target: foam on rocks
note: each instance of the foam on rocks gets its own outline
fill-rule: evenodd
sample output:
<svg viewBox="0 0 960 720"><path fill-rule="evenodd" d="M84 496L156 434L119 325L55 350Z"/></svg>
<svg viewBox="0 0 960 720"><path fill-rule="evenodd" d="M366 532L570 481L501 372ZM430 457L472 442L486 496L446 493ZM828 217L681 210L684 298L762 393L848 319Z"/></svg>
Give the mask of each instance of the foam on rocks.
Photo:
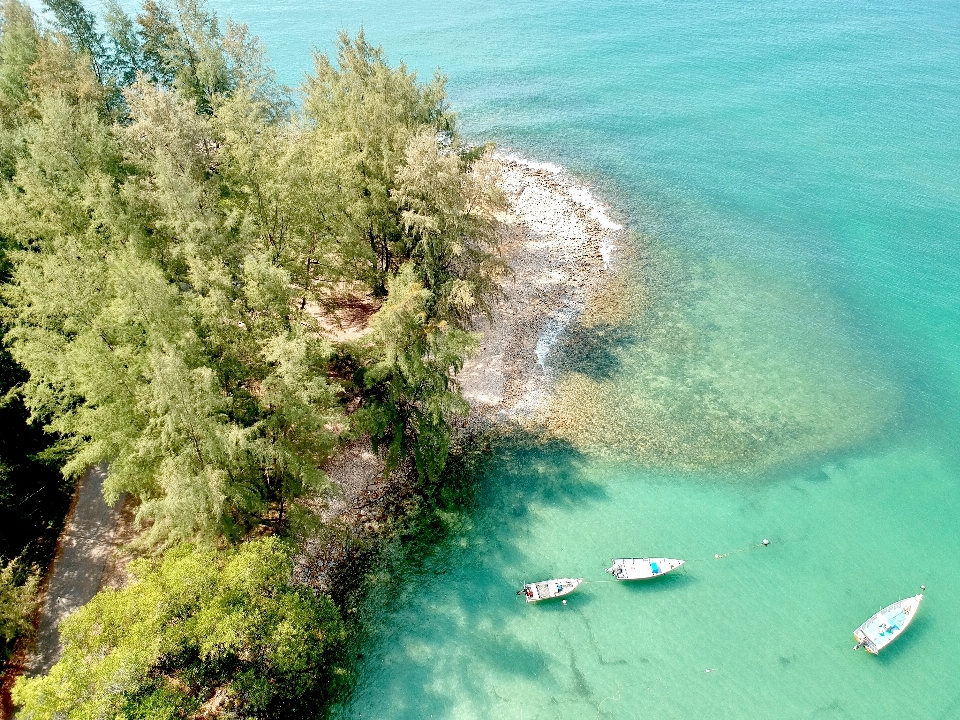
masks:
<svg viewBox="0 0 960 720"><path fill-rule="evenodd" d="M504 283L505 297L495 306L491 323L482 325L481 354L468 362L458 377L473 411L470 421L533 420L548 398L549 385L554 376L556 344L566 330L584 311L590 298L610 274L617 247L624 244L624 228L609 217L607 207L592 194L591 189L574 178L558 165L530 160L508 152L496 152L493 157L499 162L502 187L508 199L508 208L502 219L502 247L513 274Z"/></svg>

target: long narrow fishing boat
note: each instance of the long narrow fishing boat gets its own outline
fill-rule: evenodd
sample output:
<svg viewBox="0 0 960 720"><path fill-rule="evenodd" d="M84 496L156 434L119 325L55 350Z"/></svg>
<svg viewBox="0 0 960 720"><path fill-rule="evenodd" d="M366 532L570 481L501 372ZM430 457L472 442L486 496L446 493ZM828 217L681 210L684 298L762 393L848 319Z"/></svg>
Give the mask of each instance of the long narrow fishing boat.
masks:
<svg viewBox="0 0 960 720"><path fill-rule="evenodd" d="M572 579L570 578L562 578L526 584L516 595L524 595L527 602L536 602L549 599L562 597L571 593L583 582L583 578Z"/></svg>
<svg viewBox="0 0 960 720"><path fill-rule="evenodd" d="M923 597L922 593L915 596L901 600L882 609L870 618L853 632L858 642L854 649L863 648L875 655L901 635L915 617Z"/></svg>
<svg viewBox="0 0 960 720"><path fill-rule="evenodd" d="M605 571L610 573L618 580L642 580L662 576L682 566L685 561L680 559L660 558L621 558L612 560L612 566Z"/></svg>

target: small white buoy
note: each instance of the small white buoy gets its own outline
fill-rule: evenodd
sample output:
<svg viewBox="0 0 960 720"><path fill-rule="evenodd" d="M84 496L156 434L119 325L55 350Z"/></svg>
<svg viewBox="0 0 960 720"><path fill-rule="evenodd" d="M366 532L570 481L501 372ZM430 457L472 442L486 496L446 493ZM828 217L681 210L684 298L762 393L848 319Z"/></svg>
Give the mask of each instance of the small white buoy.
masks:
<svg viewBox="0 0 960 720"><path fill-rule="evenodd" d="M767 539L765 539L761 542L764 546L768 546L770 543L771 542Z"/></svg>
<svg viewBox="0 0 960 720"><path fill-rule="evenodd" d="M921 585L921 591L925 591L926 588L925 585Z"/></svg>
<svg viewBox="0 0 960 720"><path fill-rule="evenodd" d="M562 600L562 604L565 605L567 604L567 602L564 598L564 600Z"/></svg>

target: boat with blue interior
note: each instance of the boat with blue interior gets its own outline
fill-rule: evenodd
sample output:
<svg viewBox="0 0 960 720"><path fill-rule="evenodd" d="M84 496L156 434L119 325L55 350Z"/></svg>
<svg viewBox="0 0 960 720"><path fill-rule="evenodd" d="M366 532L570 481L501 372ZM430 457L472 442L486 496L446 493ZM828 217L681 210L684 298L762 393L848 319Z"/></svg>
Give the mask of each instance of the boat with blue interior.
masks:
<svg viewBox="0 0 960 720"><path fill-rule="evenodd" d="M612 560L612 566L605 570L619 580L637 580L648 579L664 575L684 565L684 560L665 558L621 558Z"/></svg>
<svg viewBox="0 0 960 720"><path fill-rule="evenodd" d="M854 649L864 648L869 652L876 655L903 633L915 617L923 597L922 593L915 596L900 600L880 610L853 632L858 643Z"/></svg>

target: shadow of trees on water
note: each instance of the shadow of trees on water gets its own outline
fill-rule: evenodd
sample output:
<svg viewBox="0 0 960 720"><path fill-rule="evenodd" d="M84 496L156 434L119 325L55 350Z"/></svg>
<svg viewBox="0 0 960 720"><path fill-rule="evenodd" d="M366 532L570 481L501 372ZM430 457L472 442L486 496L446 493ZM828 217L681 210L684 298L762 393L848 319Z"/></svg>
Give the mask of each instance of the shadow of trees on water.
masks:
<svg viewBox="0 0 960 720"><path fill-rule="evenodd" d="M442 480L432 487L419 487L413 504L382 546L365 554L352 569L357 578L348 594L338 600L352 626L348 674L333 714L342 718L369 716L403 719L458 716L457 705L469 699L471 715L488 718L499 699L492 678L536 679L538 683L551 684L548 658L540 646L504 631L507 623L526 613L550 625L572 609L556 600L530 606L514 594L524 580L543 579L535 574L546 569L531 556L526 521L535 508L564 509L607 500L603 486L584 479L582 468L586 459L570 445L517 430L505 436L473 438L453 452ZM595 600L589 593L577 592L578 610ZM520 568L531 576L521 578L510 568ZM449 643L453 637L463 638L463 643Z"/></svg>

